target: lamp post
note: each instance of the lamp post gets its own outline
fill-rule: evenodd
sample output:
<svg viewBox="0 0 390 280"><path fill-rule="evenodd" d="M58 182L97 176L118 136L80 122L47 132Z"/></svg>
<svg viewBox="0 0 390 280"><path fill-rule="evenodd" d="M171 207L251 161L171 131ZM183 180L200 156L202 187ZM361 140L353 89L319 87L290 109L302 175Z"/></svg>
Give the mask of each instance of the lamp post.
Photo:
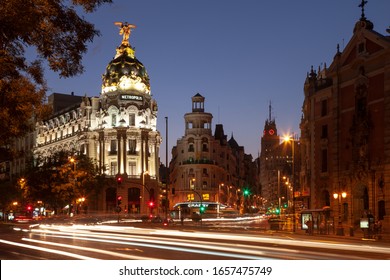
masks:
<svg viewBox="0 0 390 280"><path fill-rule="evenodd" d="M333 195L334 199L338 200L338 220L337 235L339 235L343 236L344 234L344 229L342 224L341 211L341 205L342 199L347 197L347 193L345 192L341 192L343 193L334 193Z"/></svg>
<svg viewBox="0 0 390 280"><path fill-rule="evenodd" d="M218 204L217 205L217 216L219 219L220 215L220 198L221 186L224 186L223 182L222 184L221 182L218 186L218 193L217 200Z"/></svg>
<svg viewBox="0 0 390 280"><path fill-rule="evenodd" d="M295 145L295 141L294 132L292 137L288 136L285 136L284 139L285 142L291 142L292 150L292 177L291 175L292 180L291 185L292 183L292 204L293 222L293 232L297 231L296 230L296 226L295 207L295 166L294 167L295 161L294 159L295 155L294 147Z"/></svg>
<svg viewBox="0 0 390 280"><path fill-rule="evenodd" d="M145 174L148 174L148 171L143 171L142 174L142 201L141 199L142 204L141 209L140 209L142 213L146 213L145 208Z"/></svg>
<svg viewBox="0 0 390 280"><path fill-rule="evenodd" d="M280 191L281 193L280 188L280 170L277 170L278 180L278 193L277 191L278 199L278 214L280 220L281 214L281 198Z"/></svg>
<svg viewBox="0 0 390 280"><path fill-rule="evenodd" d="M76 183L77 179L76 174L76 159L72 157L69 160L72 165L73 163L73 174L74 172L73 186L74 190L72 191L75 191L76 187ZM72 201L70 201L69 208L69 215L72 215L72 212L70 212L74 209L71 209ZM77 201L76 203L76 213L77 211ZM73 200L72 198L71 200Z"/></svg>

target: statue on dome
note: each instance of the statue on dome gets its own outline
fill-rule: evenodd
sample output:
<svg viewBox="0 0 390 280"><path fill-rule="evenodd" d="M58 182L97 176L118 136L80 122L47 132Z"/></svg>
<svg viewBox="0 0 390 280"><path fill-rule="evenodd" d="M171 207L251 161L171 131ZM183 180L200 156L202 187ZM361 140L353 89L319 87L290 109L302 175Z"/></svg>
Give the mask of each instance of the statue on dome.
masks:
<svg viewBox="0 0 390 280"><path fill-rule="evenodd" d="M130 24L126 22L114 22L115 25L121 28L120 29L119 35L123 35L122 45L124 45L128 46L129 44L129 38L131 33L131 29L137 28L136 27L136 26L132 24Z"/></svg>

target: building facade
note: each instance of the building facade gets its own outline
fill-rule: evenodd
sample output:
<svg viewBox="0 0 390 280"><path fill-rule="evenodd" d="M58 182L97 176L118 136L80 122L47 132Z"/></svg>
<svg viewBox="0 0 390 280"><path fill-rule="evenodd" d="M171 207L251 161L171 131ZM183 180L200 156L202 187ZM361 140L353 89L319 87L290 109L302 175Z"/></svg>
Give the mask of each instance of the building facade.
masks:
<svg viewBox="0 0 390 280"><path fill-rule="evenodd" d="M214 135L212 134L212 114L205 111L205 98L199 93L192 97L192 111L185 114L185 132L183 137L177 141L176 145L172 149L172 159L170 163L170 181L171 197L170 195L171 207L177 203L191 201L208 201L219 202L226 204L239 210L244 211L245 206L242 192L244 187L251 188L253 195L257 192L255 167L251 156L245 154L243 147L238 145L232 135L229 141L224 133L222 124L216 124Z"/></svg>
<svg viewBox="0 0 390 280"><path fill-rule="evenodd" d="M271 104L269 107L269 117L265 122L263 132L261 139L261 151L259 159L260 164L260 180L262 201L264 210L270 214L288 214L293 213L293 207L298 209L302 208L304 204L303 193L300 192L299 183L299 141L293 137L287 140L282 136L278 134L276 122L271 113ZM295 200L293 203L293 195L295 189Z"/></svg>
<svg viewBox="0 0 390 280"><path fill-rule="evenodd" d="M355 24L352 37L342 52L337 46L337 51L330 66L316 71L312 68L305 81L304 88L303 117L300 125L301 129L302 162L301 183L311 194L311 208L320 208L327 207L332 210L335 221L340 225L358 228L360 219L370 214L382 223L384 230L390 231L390 74L390 37L376 32L372 23L365 17L363 9L361 19Z"/></svg>
<svg viewBox="0 0 390 280"><path fill-rule="evenodd" d="M147 205L149 201L158 201L159 189L159 150L161 142L160 134L157 130L157 102L152 98L149 77L144 65L135 56L135 52L129 42L128 30L135 27L126 23L121 25L121 32L124 36L121 44L116 50L115 56L108 64L105 72L102 76L102 86L100 96L95 97L55 94L49 96L49 102L53 108L53 113L52 117L37 124L32 142L34 154L46 157L60 150L64 150L82 153L95 160L101 171L109 177L121 178L121 183L104 189L97 201L91 202L86 198L89 209L107 212L113 212L117 205L118 195L122 198L121 206L123 211L136 214L148 214L150 210Z"/></svg>

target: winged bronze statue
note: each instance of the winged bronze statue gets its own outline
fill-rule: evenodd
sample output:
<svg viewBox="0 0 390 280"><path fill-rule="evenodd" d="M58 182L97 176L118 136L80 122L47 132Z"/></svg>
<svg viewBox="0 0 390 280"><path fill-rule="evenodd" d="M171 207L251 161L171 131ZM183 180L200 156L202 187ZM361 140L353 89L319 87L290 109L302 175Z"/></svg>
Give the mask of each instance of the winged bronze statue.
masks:
<svg viewBox="0 0 390 280"><path fill-rule="evenodd" d="M131 29L137 28L136 27L136 26L132 24L130 24L126 22L114 22L114 24L120 28L120 30L119 34L124 36L123 37L122 44L127 45L129 45L129 38L131 33Z"/></svg>

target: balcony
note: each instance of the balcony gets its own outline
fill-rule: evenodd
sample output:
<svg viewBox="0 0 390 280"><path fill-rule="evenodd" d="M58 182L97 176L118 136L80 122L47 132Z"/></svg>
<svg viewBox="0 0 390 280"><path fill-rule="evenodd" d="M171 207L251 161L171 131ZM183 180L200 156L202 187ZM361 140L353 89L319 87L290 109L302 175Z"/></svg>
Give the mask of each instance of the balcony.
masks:
<svg viewBox="0 0 390 280"><path fill-rule="evenodd" d="M192 160L188 159L190 160L186 160L182 162L183 166L185 164L208 164L217 165L217 163L215 161L207 159Z"/></svg>

